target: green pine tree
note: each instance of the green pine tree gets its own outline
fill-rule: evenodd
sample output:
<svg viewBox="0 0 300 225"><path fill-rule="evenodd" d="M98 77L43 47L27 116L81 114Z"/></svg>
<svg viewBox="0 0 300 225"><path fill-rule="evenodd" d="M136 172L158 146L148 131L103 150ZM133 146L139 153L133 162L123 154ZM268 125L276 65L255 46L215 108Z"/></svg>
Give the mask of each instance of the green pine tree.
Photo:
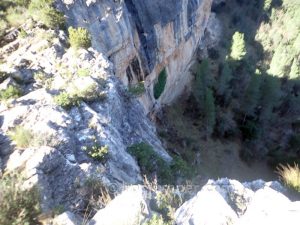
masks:
<svg viewBox="0 0 300 225"><path fill-rule="evenodd" d="M244 34L239 32L235 32L232 38L232 43L230 57L234 60L242 60L245 56L247 52L244 38Z"/></svg>
<svg viewBox="0 0 300 225"><path fill-rule="evenodd" d="M263 127L268 124L268 122L272 119L274 107L278 106L280 102L281 93L280 86L280 80L276 77L268 75L267 75L264 82L262 86L261 110L260 116L260 120L263 126Z"/></svg>
<svg viewBox="0 0 300 225"><path fill-rule="evenodd" d="M246 115L251 116L255 116L255 110L258 104L260 96L260 92L261 76L260 71L259 73L258 69L254 75L252 75L251 79L247 88L243 99L242 108L245 114Z"/></svg>
<svg viewBox="0 0 300 225"><path fill-rule="evenodd" d="M207 59L206 59L202 61L202 63L198 66L195 78L194 88L193 93L196 100L201 110L203 106L205 99L205 95L206 87L210 85L211 81L210 82L209 63Z"/></svg>
<svg viewBox="0 0 300 225"><path fill-rule="evenodd" d="M223 97L227 98L230 91L230 84L229 84L232 79L232 72L230 67L228 63L226 62L223 67L221 73L218 84L217 90L217 94L220 96L225 96Z"/></svg>
<svg viewBox="0 0 300 225"><path fill-rule="evenodd" d="M214 98L212 90L210 88L206 88L205 94L204 109L204 117L207 136L211 135L213 132L216 121L216 112Z"/></svg>

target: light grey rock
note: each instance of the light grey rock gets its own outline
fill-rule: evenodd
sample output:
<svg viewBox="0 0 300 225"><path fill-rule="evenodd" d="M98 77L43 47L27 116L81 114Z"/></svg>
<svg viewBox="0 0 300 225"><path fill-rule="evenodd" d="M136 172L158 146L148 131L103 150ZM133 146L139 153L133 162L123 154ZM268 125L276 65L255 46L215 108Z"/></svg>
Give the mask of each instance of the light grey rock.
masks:
<svg viewBox="0 0 300 225"><path fill-rule="evenodd" d="M230 224L246 225L255 224L282 224L286 223L291 224L297 224L300 217L300 202L292 202L279 191L284 191L284 188L277 182L265 182L261 180L257 180L252 182L241 183L235 180L231 180L224 178L216 181L210 180L198 193L195 197L185 203L176 211L175 216L177 225L191 225Z"/></svg>
<svg viewBox="0 0 300 225"><path fill-rule="evenodd" d="M161 105L171 102L186 89L191 79L188 70L206 28L211 9L212 0L168 0L164 1L156 0L151 1L133 0L120 1L110 0L90 0L86 1L56 0L55 4L66 16L68 25L87 27L92 37L93 48L76 50L67 48L67 35L64 31L44 30L38 27L28 30L27 38L17 39L1 49L1 58L6 63L0 64L0 70L11 74L24 85L25 95L15 100L7 107L1 104L0 109L1 129L5 135L17 126L22 126L35 134L30 147L22 149L16 147L12 153L1 150L1 158L5 155L6 170L14 170L22 167L27 174L29 183L38 184L41 188L43 210L50 209L57 205L64 205L67 210L81 209L86 206L83 197L78 194L83 187L86 180L92 177L106 185L126 183L133 184L142 180L139 168L135 160L126 150L130 145L141 142L147 142L168 163L172 160L157 136L155 127L145 114L160 109ZM73 92L83 90L91 85L96 85L96 90L102 91L106 98L93 101L84 101L70 110L65 110L56 104L53 97L62 91ZM109 156L107 162L99 162L88 156L82 147L94 144L95 138L100 145L109 147ZM157 101L153 97L153 86L162 68L166 68L168 79L164 93ZM138 100L130 97L123 84L134 83L145 80L146 93ZM80 77L78 72L83 69L89 72L87 77ZM37 82L37 71L42 78Z"/></svg>
<svg viewBox="0 0 300 225"><path fill-rule="evenodd" d="M13 86L18 87L17 82L16 84L15 80L10 77L9 77L3 81L0 85L0 90L4 90L8 88L9 86Z"/></svg>
<svg viewBox="0 0 300 225"><path fill-rule="evenodd" d="M204 39L203 43L200 44L200 48L203 47L208 49L211 48L216 47L219 42L221 38L222 32L222 26L218 18L217 18L215 13L211 13L209 18L207 26L205 32Z"/></svg>
<svg viewBox="0 0 300 225"><path fill-rule="evenodd" d="M127 147L138 142L148 142L158 154L168 162L172 160L156 135L155 127L147 117L142 106L139 101L129 96L127 90L112 72L112 65L105 56L91 48L87 50L59 50L50 46L41 45L37 43L23 45L13 53L5 52L7 61L19 58L30 61L30 65L26 64L24 69L34 68L40 73L44 74L39 85L23 84L27 91L25 95L17 99L8 106L0 105L1 130L5 136L17 126L21 126L33 133L33 138L29 148L15 148L13 152L6 148L1 149L1 160L4 156L7 170L14 170L22 167L28 176L28 183L32 185L37 184L41 187L42 203L43 209L47 210L58 205L64 205L66 209L70 210L86 208L86 200L79 193L84 187L85 180L92 178L108 186L113 182L117 187L122 183L134 184L142 180L140 170L135 160L127 151ZM70 93L81 92L92 85L96 86L95 91L103 93L106 97L105 99L95 99L91 101L83 101L77 106L69 110L65 110L54 102L54 96L63 91ZM109 154L107 162L100 162L91 158L82 147L95 145L95 138L101 146L107 145ZM3 66L9 71L18 68L23 60L19 60L12 63L7 63ZM78 75L79 68L88 71L87 77ZM44 46L41 51L37 53L38 46ZM64 45L57 43L58 47Z"/></svg>
<svg viewBox="0 0 300 225"><path fill-rule="evenodd" d="M288 224L295 225L299 223L300 217L300 202L292 202L286 197L282 194L267 186L266 186L255 192L252 200L248 206L247 205L247 210L245 214L241 217L237 224L239 225L262 224L273 224L277 225L284 224Z"/></svg>
<svg viewBox="0 0 300 225"><path fill-rule="evenodd" d="M57 7L66 14L68 24L77 27L84 27L88 29L92 36L92 41L93 47L110 59L114 65L114 73L126 84L145 80L146 93L140 99L147 112L154 110L159 109L161 105L170 103L185 90L187 90L192 77L189 72L190 63L192 63L194 54L203 36L211 10L212 0L163 0L154 0L150 1L138 0L115 1L111 0L75 1L56 0ZM153 86L164 67L168 74L168 79L165 90L161 97L156 101L153 96Z"/></svg>
<svg viewBox="0 0 300 225"><path fill-rule="evenodd" d="M112 201L103 209L98 211L94 217L93 217L89 223L89 225L129 225L140 224L143 220L149 213L147 204L145 200L146 198L146 192L142 186L130 186Z"/></svg>
<svg viewBox="0 0 300 225"><path fill-rule="evenodd" d="M8 154L12 152L13 148L11 145L9 138L3 134L1 130L0 131L0 158L3 157L3 158L8 155Z"/></svg>
<svg viewBox="0 0 300 225"><path fill-rule="evenodd" d="M228 198L227 194L224 189L228 186L228 182L223 185L225 186L216 184L210 180L195 197L185 203L176 211L175 216L177 225L199 225L210 224L214 225L221 224L233 224L237 221L238 217L236 213L230 206L227 202Z"/></svg>
<svg viewBox="0 0 300 225"><path fill-rule="evenodd" d="M278 181L274 181L266 182L260 179L250 182L244 182L243 185L248 188L254 191L256 191L260 189L266 187L264 186L269 187L279 192L284 193L287 191L286 188L281 185Z"/></svg>
<svg viewBox="0 0 300 225"><path fill-rule="evenodd" d="M53 219L53 225L82 225L83 219L78 216L74 214L71 212L67 211L57 216Z"/></svg>

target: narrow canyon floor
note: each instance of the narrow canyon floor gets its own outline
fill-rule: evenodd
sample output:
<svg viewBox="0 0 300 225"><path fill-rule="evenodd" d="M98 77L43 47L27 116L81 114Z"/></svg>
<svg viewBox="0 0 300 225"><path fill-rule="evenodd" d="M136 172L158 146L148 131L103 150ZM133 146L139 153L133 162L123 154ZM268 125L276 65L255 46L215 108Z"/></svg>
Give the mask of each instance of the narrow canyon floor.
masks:
<svg viewBox="0 0 300 225"><path fill-rule="evenodd" d="M186 107L187 101L177 102L170 106L165 107L162 114L162 119L157 122L158 126L158 132L167 149L174 155L180 155L197 174L192 179L193 183L201 184L205 184L208 179L216 179L224 177L232 179L236 179L242 182L246 181L250 181L258 179L262 179L266 181L277 180L278 176L272 168L268 166L267 162L258 160L249 162L246 162L240 158L240 152L242 147L241 142L238 138L219 139L217 138L206 138L204 132L199 127L199 123L188 115L186 115Z"/></svg>

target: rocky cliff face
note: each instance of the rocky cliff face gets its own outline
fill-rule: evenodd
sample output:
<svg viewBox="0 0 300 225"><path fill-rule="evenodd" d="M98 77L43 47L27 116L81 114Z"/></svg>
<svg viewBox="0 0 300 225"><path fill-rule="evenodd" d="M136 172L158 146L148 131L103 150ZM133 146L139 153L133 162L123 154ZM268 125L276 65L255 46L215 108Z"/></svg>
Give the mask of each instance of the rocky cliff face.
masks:
<svg viewBox="0 0 300 225"><path fill-rule="evenodd" d="M5 90L11 86L20 89L23 95L18 98L0 102L0 168L9 171L21 169L30 184L38 184L42 189L44 211L56 205L63 205L67 208L79 208L84 207L84 197L79 194L88 179L108 185L112 183L117 186L124 182L134 184L142 181L140 170L135 160L127 151L127 147L133 144L144 142L149 143L158 154L167 162L172 159L164 149L156 134L155 127L147 117L140 103L128 93L122 84L112 72L112 65L104 55L92 49L74 51L66 46L66 34L62 31L44 30L40 28L31 29L24 27L29 35L25 38L19 38L0 49L4 62L0 67L0 71L6 72L0 85L0 90ZM61 108L54 99L61 92L72 93L83 93L91 98L77 103L69 109ZM9 134L15 131L20 126L26 134L31 136L29 143L20 146L10 140ZM102 162L94 159L87 154L87 148L99 148L99 146L108 146L107 162ZM80 75L80 70L86 74Z"/></svg>
<svg viewBox="0 0 300 225"><path fill-rule="evenodd" d="M24 37L19 36L17 28L11 39L0 49L1 57L1 79L0 90L5 91L12 87L21 92L12 100L1 101L0 110L0 168L10 171L20 169L24 172L28 184L38 184L41 188L43 210L51 209L56 205L64 205L66 209L77 210L85 206L85 197L80 194L85 188L86 182L91 179L95 182L100 182L105 186L112 184L118 186L122 183L137 183L142 181L139 167L133 157L127 153L127 147L135 143L146 142L168 163L172 160L157 137L154 125L150 121L141 105L134 97L130 96L118 78L127 85L143 81L147 91L140 99L146 110L151 111L153 106L168 103L181 93L189 82L188 69L193 55L203 36L211 9L211 0L144 1L134 0L117 1L113 0L56 0L56 5L66 16L68 25L88 28L92 37L93 49L74 51L68 48L67 35L64 31L46 30L38 24L31 26L32 20L22 26L26 33ZM168 75L165 90L158 100L153 99L153 86L159 73L165 69ZM68 101L65 95L74 96L85 95L84 101L74 103L68 110L59 106L55 98L64 93L62 101ZM97 161L87 153L93 148L100 148L100 146L109 148L106 162ZM32 139L25 145L21 145L11 140L10 134L17 133L17 128L24 135Z"/></svg>
<svg viewBox="0 0 300 225"><path fill-rule="evenodd" d="M98 51L102 52L111 60L114 65L114 73L126 84L133 84L138 82L145 81L146 93L140 99L147 111L151 111L154 105L159 108L160 104L167 104L171 102L187 88L191 78L188 70L194 54L204 35L211 9L212 0L167 0L163 1L159 0L146 1L140 0L88 0L84 1L74 0L57 0L57 7L67 15L67 21L69 25L84 27L88 28L93 38L93 45ZM153 96L153 86L157 79L158 75L165 68L168 76L165 90L159 99L155 100Z"/></svg>

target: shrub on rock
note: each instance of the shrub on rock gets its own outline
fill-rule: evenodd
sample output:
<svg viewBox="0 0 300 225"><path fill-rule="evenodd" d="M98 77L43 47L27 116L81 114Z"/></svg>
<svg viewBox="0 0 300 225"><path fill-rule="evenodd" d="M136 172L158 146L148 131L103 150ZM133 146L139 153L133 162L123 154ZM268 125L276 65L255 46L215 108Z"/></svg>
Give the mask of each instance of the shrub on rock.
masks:
<svg viewBox="0 0 300 225"><path fill-rule="evenodd" d="M31 146L32 140L33 142L33 137L34 137L31 131L21 126L18 126L11 132L10 136L12 140L16 143L17 147L24 148Z"/></svg>
<svg viewBox="0 0 300 225"><path fill-rule="evenodd" d="M6 175L0 176L0 224L10 224L14 225L21 224L39 224L37 218L41 211L40 207L39 198L39 194L37 188L26 189L22 188L22 184L24 181L19 175L13 174Z"/></svg>
<svg viewBox="0 0 300 225"><path fill-rule="evenodd" d="M0 100L6 100L20 97L21 95L21 90L18 88L12 85L8 86L5 90L0 90Z"/></svg>
<svg viewBox="0 0 300 225"><path fill-rule="evenodd" d="M72 47L76 49L81 48L85 48L85 49L90 47L91 45L91 38L89 33L87 29L80 27L76 29L76 28L71 27L68 29L69 35L69 39L71 47Z"/></svg>

